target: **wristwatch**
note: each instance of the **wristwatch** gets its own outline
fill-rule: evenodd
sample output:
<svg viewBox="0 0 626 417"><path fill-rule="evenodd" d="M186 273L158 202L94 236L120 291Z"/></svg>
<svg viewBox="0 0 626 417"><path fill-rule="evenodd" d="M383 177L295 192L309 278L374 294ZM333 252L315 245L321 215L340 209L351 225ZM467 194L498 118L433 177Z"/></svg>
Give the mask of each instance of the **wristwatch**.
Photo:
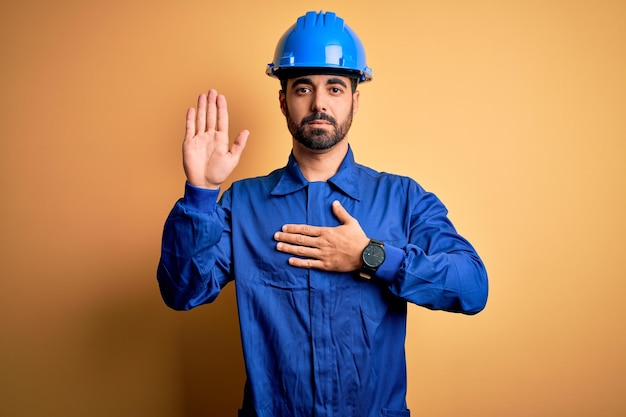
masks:
<svg viewBox="0 0 626 417"><path fill-rule="evenodd" d="M385 259L384 243L375 239L370 239L370 241L363 251L361 256L362 262L362 266L359 274L361 278L367 279L371 279Z"/></svg>

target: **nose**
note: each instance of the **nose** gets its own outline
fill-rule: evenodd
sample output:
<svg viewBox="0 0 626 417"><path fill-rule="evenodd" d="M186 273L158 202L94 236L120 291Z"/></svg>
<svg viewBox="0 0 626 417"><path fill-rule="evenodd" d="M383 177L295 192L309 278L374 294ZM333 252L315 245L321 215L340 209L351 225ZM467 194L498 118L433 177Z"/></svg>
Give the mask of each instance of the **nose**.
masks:
<svg viewBox="0 0 626 417"><path fill-rule="evenodd" d="M326 112L327 110L327 106L324 95L319 92L315 92L313 96L311 106L311 110L314 112Z"/></svg>

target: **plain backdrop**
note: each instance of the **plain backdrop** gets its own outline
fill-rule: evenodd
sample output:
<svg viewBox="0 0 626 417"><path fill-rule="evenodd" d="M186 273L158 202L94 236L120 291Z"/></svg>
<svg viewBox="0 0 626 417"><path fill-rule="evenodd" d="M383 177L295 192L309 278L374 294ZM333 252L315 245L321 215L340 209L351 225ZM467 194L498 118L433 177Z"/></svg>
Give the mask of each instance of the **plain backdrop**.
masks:
<svg viewBox="0 0 626 417"><path fill-rule="evenodd" d="M491 289L487 310L472 318L410 306L407 348L409 379L408 403L413 415L435 417L626 416L625 232L626 192L626 2L618 0L509 1L503 0L272 1L232 0L227 2L136 0L79 1L1 0L0 5L0 268L0 416L187 417L234 416L241 402L244 378L233 285L229 285L215 303L189 312L173 312L162 303L155 278L163 221L185 186L180 152L186 110L200 93L214 87L229 98L231 133L250 129L249 147L232 179L265 174L287 162L291 141L278 106L278 83L263 73L280 35L307 10L333 10L343 17L364 41L375 80L361 87L361 106L349 138L358 161L380 170L411 176L443 200L457 229L473 243L488 267Z"/></svg>

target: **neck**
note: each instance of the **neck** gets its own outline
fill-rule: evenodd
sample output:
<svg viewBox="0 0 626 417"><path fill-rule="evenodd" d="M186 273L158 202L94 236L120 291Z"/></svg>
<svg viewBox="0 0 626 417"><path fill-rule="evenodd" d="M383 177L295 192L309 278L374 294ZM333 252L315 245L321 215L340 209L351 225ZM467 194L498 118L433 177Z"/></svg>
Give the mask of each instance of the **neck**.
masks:
<svg viewBox="0 0 626 417"><path fill-rule="evenodd" d="M348 151L348 142L345 138L330 149L319 151L310 150L294 140L293 147L293 153L303 175L309 182L322 181L326 181L334 175L338 170Z"/></svg>

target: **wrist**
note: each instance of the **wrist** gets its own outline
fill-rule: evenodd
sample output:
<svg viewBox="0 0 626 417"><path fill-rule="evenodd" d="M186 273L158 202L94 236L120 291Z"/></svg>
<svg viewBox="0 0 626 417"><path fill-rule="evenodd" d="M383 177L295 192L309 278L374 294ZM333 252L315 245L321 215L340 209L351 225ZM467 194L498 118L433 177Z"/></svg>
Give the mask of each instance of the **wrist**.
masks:
<svg viewBox="0 0 626 417"><path fill-rule="evenodd" d="M219 193L219 189L215 190L198 187L188 182L185 185L184 201L188 208L194 211L213 211L216 204Z"/></svg>
<svg viewBox="0 0 626 417"><path fill-rule="evenodd" d="M384 243L376 239L370 239L368 243L363 250L361 256L361 267L359 273L360 277L364 279L371 279L376 273L385 260L386 256Z"/></svg>
<svg viewBox="0 0 626 417"><path fill-rule="evenodd" d="M204 182L198 183L200 182L192 181L188 179L187 182L190 185L196 188L212 190L219 190L221 186L221 184L215 184Z"/></svg>

